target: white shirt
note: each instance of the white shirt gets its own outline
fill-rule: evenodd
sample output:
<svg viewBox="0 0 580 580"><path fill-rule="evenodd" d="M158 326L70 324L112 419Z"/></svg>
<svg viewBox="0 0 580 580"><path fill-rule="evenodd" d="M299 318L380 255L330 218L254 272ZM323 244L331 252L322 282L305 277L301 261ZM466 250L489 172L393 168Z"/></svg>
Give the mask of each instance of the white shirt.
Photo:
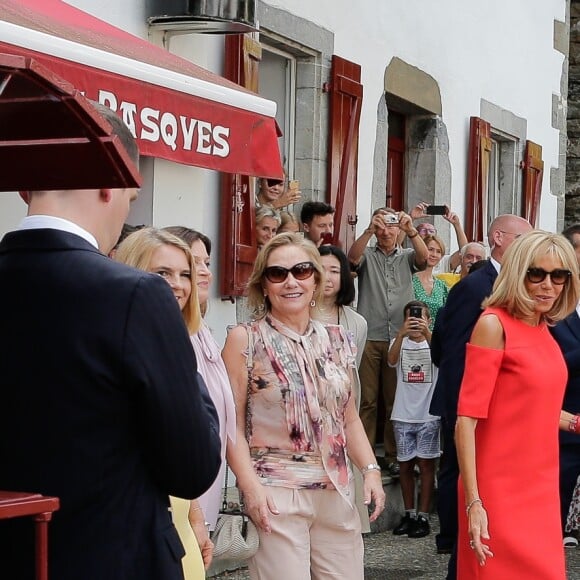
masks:
<svg viewBox="0 0 580 580"><path fill-rule="evenodd" d="M33 215L25 217L19 225L17 230L46 229L53 229L63 231L77 235L84 239L99 250L98 243L96 239L91 233L70 221L59 217L44 215Z"/></svg>
<svg viewBox="0 0 580 580"><path fill-rule="evenodd" d="M394 403L390 419L410 423L421 423L436 420L440 417L430 415L429 409L437 376L438 369L431 361L430 347L427 341L416 342L404 336L398 362L396 366L397 376L397 383Z"/></svg>

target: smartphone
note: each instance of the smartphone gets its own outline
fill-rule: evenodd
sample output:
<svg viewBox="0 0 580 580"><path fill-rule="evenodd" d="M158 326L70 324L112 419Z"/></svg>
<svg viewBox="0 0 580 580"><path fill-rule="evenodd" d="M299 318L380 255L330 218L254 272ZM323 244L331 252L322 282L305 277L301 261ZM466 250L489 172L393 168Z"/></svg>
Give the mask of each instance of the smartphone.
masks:
<svg viewBox="0 0 580 580"><path fill-rule="evenodd" d="M430 205L426 208L425 213L428 215L447 215L448 211L448 207L445 205Z"/></svg>
<svg viewBox="0 0 580 580"><path fill-rule="evenodd" d="M422 307L418 306L410 306L409 311L409 313L410 317L417 318L422 318Z"/></svg>
<svg viewBox="0 0 580 580"><path fill-rule="evenodd" d="M289 189L295 191L300 189L300 181L295 179L289 181Z"/></svg>
<svg viewBox="0 0 580 580"><path fill-rule="evenodd" d="M326 232L321 235L321 245L332 245L333 243L333 236L330 232Z"/></svg>

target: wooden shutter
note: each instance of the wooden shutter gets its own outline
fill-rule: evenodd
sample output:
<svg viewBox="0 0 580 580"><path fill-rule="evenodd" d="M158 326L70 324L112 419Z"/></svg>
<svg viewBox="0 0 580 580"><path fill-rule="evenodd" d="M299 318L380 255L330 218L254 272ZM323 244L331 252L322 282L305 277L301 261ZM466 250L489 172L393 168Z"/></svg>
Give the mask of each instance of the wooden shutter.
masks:
<svg viewBox="0 0 580 580"><path fill-rule="evenodd" d="M524 160L523 191L522 206L522 217L528 220L533 227L536 227L541 195L543 176L542 146L530 141L526 141L526 146Z"/></svg>
<svg viewBox="0 0 580 580"><path fill-rule="evenodd" d="M485 229L484 200L487 195L488 187L490 157L492 148L490 124L479 117L470 117L470 133L468 157L468 164L465 231L468 241L483 241Z"/></svg>
<svg viewBox="0 0 580 580"><path fill-rule="evenodd" d="M255 184L253 178L237 174L222 174L220 215L222 236L220 247L220 292L222 297L232 297L243 295L257 255L257 250L254 233L255 221ZM228 35L225 39L225 77L253 91L258 93L258 69L261 58L261 45L250 33L245 35Z"/></svg>
<svg viewBox="0 0 580 580"><path fill-rule="evenodd" d="M404 139L393 137L388 137L387 165L387 176L386 199L385 205L399 211L404 210L404 167L405 145Z"/></svg>
<svg viewBox="0 0 580 580"><path fill-rule="evenodd" d="M327 201L335 207L334 241L347 252L355 237L357 190L358 138L363 91L360 66L334 55L332 61L330 88L330 116L328 166L328 194Z"/></svg>

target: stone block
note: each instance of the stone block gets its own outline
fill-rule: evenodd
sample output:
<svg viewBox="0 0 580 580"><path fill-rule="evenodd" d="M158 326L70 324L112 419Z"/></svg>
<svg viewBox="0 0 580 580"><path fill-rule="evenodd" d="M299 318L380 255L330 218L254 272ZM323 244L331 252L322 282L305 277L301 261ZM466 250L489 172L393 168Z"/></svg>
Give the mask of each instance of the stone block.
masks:
<svg viewBox="0 0 580 580"><path fill-rule="evenodd" d="M554 20L554 48L566 56L568 54L569 46L569 41L568 28L566 23L558 20Z"/></svg>
<svg viewBox="0 0 580 580"><path fill-rule="evenodd" d="M394 479L384 485L386 496L386 504L385 508L376 521L371 523L371 533L375 533L390 530L397 526L404 513L404 506L400 486L398 479Z"/></svg>

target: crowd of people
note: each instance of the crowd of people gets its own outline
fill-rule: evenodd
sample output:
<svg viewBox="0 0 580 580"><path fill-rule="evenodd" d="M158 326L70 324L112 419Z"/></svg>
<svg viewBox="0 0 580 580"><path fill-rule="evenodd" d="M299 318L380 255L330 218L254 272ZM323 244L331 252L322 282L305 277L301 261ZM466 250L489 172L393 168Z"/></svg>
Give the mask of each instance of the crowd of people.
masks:
<svg viewBox="0 0 580 580"><path fill-rule="evenodd" d="M246 514L256 527L260 546L247 563L253 580L324 578L364 579L362 536L386 507L382 472L399 479L405 511L392 533L413 539L428 536L436 480L440 531L435 540L438 553L450 553L448 578L565 578L564 545L576 545L580 518L580 306L580 224L557 234L536 230L522 217L502 214L488 228L489 260L484 243L467 239L458 217L446 207L441 215L454 229L458 249L449 255L434 223L428 222L429 204L421 202L407 213L386 207L374 210L369 225L344 254L334 233L334 207L318 200L302 203L299 220L291 207L302 199L297 182L262 178L256 201L256 260L246 288L252 318L230 329L222 351L205 320L212 283L210 238L188 227L123 227L135 189L23 192L29 216L0 242L0 291L4 328L0 360L6 385L0 410L0 488L32 490L61 499L50 530L50 573L55 579L200 580L211 564L226 469L233 471ZM23 522L0 522L0 576L20 580L32 577L32 534ZM103 106L98 111L111 123L135 163L139 160L133 139L116 116Z"/></svg>

